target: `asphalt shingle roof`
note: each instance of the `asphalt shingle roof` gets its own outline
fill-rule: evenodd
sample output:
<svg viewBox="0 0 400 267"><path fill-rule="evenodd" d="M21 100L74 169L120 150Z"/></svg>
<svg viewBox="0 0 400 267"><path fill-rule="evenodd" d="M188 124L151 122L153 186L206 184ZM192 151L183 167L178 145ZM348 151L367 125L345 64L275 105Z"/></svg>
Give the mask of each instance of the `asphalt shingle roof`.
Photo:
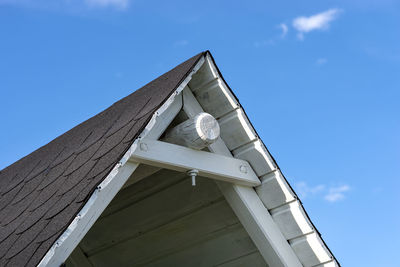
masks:
<svg viewBox="0 0 400 267"><path fill-rule="evenodd" d="M38 264L52 245L68 226L87 200L98 184L105 178L131 145L150 119L153 113L174 91L193 68L204 53L200 53L161 76L130 95L115 103L107 109L77 126L35 151L6 168L0 171L0 266L34 266Z"/></svg>

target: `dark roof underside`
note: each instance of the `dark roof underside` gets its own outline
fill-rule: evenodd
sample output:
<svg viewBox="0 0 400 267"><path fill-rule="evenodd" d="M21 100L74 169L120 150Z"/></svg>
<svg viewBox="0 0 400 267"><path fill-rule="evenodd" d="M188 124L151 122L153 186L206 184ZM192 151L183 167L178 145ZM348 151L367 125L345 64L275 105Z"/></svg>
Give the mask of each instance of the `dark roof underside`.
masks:
<svg viewBox="0 0 400 267"><path fill-rule="evenodd" d="M11 165L0 172L0 266L35 266L40 262L52 245L68 226L77 214L96 187L107 175L128 149L150 119L152 115L173 92L190 72L204 53L200 53L128 96L114 104L109 108L72 129L51 142Z"/></svg>

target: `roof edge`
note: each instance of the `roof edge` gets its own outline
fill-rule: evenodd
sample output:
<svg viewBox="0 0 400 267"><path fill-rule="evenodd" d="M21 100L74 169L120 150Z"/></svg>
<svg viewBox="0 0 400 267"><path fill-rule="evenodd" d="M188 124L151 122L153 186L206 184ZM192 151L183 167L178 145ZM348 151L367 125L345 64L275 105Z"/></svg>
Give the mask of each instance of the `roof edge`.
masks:
<svg viewBox="0 0 400 267"><path fill-rule="evenodd" d="M299 203L301 208L304 212L305 218L307 222L309 222L321 241L322 241L323 245L329 252L332 257L333 261L337 263L340 267L340 264L326 243L323 239L320 233L315 226L304 208L302 203L300 199L282 172L274 157L271 154L263 141L259 136L255 128L251 122L245 110L229 85L224 78L219 68L216 63L214 58L209 50L205 51L206 57L209 57L220 78L231 94L235 99L239 105L239 107L243 112L247 120L248 125L256 134L257 138L261 143L263 147L268 155L272 160L277 169L278 173L282 176L288 186L295 196L295 201L297 200Z"/></svg>

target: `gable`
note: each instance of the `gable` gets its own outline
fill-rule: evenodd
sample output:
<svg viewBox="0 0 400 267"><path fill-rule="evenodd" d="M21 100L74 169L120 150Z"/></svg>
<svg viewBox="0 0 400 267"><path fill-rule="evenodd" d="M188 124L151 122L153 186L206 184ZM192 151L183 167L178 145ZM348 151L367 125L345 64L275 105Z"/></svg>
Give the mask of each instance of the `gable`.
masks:
<svg viewBox="0 0 400 267"><path fill-rule="evenodd" d="M61 147L61 152L56 149L52 150L50 144L43 148L42 156L55 155L58 151L65 158L68 152L73 156L67 167L60 169L61 174L53 175L48 174L59 165L51 162L35 171L54 180L55 187L42 186L39 191L51 195L49 199L59 204L51 205L43 212L54 216L38 216L37 222L52 226L48 229L29 226L30 239L23 239L17 228L1 228L8 235L0 245L6 252L1 261L35 264L33 259L40 260L42 265L58 264L65 260L117 193L124 185L136 183L131 179L137 171L138 164L131 160L139 142L143 138L158 139L170 123L168 113L172 112L174 116L182 109L189 118L204 110L216 118L221 128L221 139L208 147L211 152L243 160L249 163L261 185L254 187L217 183L220 190L249 235L265 261L272 266L335 266L337 263L310 221L296 195L287 182L277 165L256 133L239 102L223 79L209 52L205 52L194 57L93 118L72 130L61 137L53 141ZM16 184L21 187L8 197L12 199L18 195L20 190L25 189L29 196L34 192L28 184L29 179L21 178ZM12 179L7 167L0 175L0 182ZM25 219L34 214L29 206L21 205ZM79 172L89 163L93 165L88 172L93 174L86 176ZM79 188L79 198L72 193L66 194L68 187ZM9 209L4 213L13 217L14 206L8 204L6 199L5 206ZM48 232L46 241L39 237L43 231ZM66 173L65 169L73 165L71 173ZM13 189L0 193L5 196L14 189ZM17 162L10 167L18 170ZM29 166L27 161L18 166ZM27 177L32 175L26 174L19 176ZM61 144L74 144L69 147ZM75 174L75 180L69 179ZM21 220L18 216L14 220Z"/></svg>
<svg viewBox="0 0 400 267"><path fill-rule="evenodd" d="M337 266L336 262L309 220L295 194L288 184L274 161L257 135L240 105L235 100L233 94L226 85L221 77L212 76L219 73L215 68L211 56L207 55L204 63L187 84L181 86L182 91L177 90L175 98L171 103L170 107L162 110L174 109L174 116L180 111L186 114L189 118L204 110L211 113L218 109L221 115L217 117L221 130L222 139L207 147L211 152L231 157L243 158L250 163L262 183L255 187L257 193L250 187L224 183L217 183L220 190L254 243L262 257L271 266ZM136 256L134 251L121 256L115 251L125 251L130 249L125 244L133 244L137 241L134 234L135 228L127 230L126 241L118 241L118 237L114 240L111 233L109 237L116 242L97 249L96 239L90 240L94 236L103 235L96 223L83 242L92 245L91 249L82 244L82 252L93 262L100 266L105 259L115 258L117 262L143 264L154 256L149 255L149 251ZM158 144L146 140L158 139L162 131L152 137L151 126L148 132L141 135L127 160L134 162L143 156L141 144L146 144L145 150L159 149L153 146ZM145 158L148 161L139 161L157 166L174 168L177 166L172 166L176 160L175 153L170 154L171 159L164 160L163 155ZM191 89L196 86L191 81L200 83L205 96L202 104L198 95L203 91ZM179 252L179 257L174 254L176 262L187 260L183 254L188 253L186 249ZM135 177L135 171L127 183L134 188L136 182L143 178ZM202 109L207 106L207 101L213 101L217 106L209 105L208 110ZM107 216L108 224L113 225L113 215ZM174 250L175 245L171 242L167 250ZM214 257L210 254L202 255L209 260ZM178 169L182 168L182 160L178 162ZM153 174L149 174L145 179L151 179ZM169 256L163 255L159 256L166 260ZM157 120L152 126L157 128ZM191 169L187 165L183 170ZM131 207L125 202L124 207ZM119 230L113 234L120 235ZM215 95L220 97L216 102ZM174 103L179 108L173 108ZM206 94L213 94L212 98ZM157 114L163 116L162 111ZM211 90L220 90L215 93ZM209 81L203 77L208 76ZM159 123L166 120L158 120ZM167 201L158 200L162 203Z"/></svg>

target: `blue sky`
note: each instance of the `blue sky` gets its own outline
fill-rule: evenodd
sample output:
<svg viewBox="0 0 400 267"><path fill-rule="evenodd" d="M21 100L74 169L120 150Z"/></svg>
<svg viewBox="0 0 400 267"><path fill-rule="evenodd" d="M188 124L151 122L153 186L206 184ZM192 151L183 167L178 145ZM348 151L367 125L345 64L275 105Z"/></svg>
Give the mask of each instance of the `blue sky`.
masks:
<svg viewBox="0 0 400 267"><path fill-rule="evenodd" d="M398 266L396 241L400 236L399 188L400 184L400 1L382 0L291 1L212 1L68 0L0 0L0 152L0 170L102 110L186 59L203 50L211 50L225 78L237 95L261 137L300 196L308 213L330 248L343 266Z"/></svg>

